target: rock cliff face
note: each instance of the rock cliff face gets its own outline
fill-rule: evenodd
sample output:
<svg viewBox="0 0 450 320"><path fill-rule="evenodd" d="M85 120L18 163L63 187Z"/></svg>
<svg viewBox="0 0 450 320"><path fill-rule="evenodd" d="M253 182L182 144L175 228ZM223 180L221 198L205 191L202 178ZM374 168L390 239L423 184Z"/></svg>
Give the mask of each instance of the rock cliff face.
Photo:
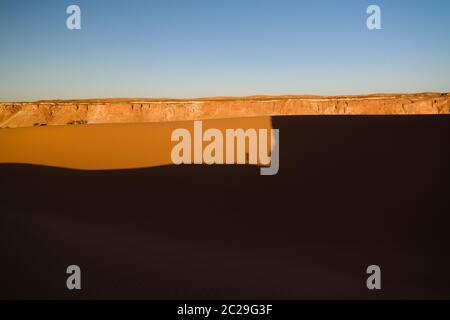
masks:
<svg viewBox="0 0 450 320"><path fill-rule="evenodd" d="M426 114L450 114L450 93L425 93L423 94L402 94L390 95L384 94L364 96L349 96L329 97L307 96L261 96L237 98L205 98L192 100L144 99L114 99L51 101L44 101L20 103L0 103L0 128L9 128L50 125L104 124L109 123L125 123L158 122L216 119L264 116L295 115L403 115Z"/></svg>

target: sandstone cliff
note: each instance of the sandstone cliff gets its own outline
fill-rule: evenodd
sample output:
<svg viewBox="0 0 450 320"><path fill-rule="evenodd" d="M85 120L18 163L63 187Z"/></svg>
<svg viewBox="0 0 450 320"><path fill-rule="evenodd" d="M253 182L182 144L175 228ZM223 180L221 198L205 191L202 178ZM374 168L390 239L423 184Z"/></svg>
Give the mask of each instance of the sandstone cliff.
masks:
<svg viewBox="0 0 450 320"><path fill-rule="evenodd" d="M0 128L11 128L32 126L121 123L158 122L213 119L264 116L295 115L403 115L426 114L450 114L450 93L424 93L422 94L397 94L389 95L385 94L362 96L344 96L330 97L308 96L271 96L202 98L190 100L186 99L107 99L85 100L61 100L14 103L0 103Z"/></svg>

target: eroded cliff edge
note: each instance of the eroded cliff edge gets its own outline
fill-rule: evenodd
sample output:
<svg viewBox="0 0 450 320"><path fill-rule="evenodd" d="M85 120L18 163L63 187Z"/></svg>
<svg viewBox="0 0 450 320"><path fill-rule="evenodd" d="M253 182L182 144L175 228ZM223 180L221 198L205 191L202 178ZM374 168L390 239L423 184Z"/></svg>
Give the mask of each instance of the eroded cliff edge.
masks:
<svg viewBox="0 0 450 320"><path fill-rule="evenodd" d="M0 103L0 128L11 128L50 125L65 125L88 124L160 122L175 121L218 119L241 117L292 115L403 115L426 114L450 114L450 93L423 93L421 94L383 94L363 96L341 96L331 97L309 96L269 96L209 98L191 99L116 99L62 100L12 103Z"/></svg>

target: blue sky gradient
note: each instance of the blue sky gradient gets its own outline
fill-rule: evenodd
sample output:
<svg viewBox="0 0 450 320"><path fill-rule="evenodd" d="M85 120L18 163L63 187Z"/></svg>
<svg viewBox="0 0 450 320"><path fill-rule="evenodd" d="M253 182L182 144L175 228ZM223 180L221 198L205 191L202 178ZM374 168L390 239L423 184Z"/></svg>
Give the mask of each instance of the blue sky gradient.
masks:
<svg viewBox="0 0 450 320"><path fill-rule="evenodd" d="M38 99L112 97L190 97L268 94L315 94L324 95L399 92L450 91L450 0L444 0L239 0L72 0L42 0L38 1L0 0L0 101L22 101ZM382 11L382 30L369 31L366 26L366 10L369 4L378 4ZM66 7L72 4L80 5L82 13L82 29L71 31L66 28Z"/></svg>

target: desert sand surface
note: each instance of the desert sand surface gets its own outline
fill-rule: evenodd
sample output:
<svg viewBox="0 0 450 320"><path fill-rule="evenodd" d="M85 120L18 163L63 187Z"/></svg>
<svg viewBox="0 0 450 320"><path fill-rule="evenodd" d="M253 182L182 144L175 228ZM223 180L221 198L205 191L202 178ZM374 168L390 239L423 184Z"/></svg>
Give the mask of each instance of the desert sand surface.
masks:
<svg viewBox="0 0 450 320"><path fill-rule="evenodd" d="M269 116L308 115L405 115L428 114L450 114L450 93L418 93L416 94L377 94L362 96L262 96L240 97L224 97L185 99L171 99L127 98L72 100L53 100L30 102L20 102L0 103L0 128L10 128L57 125L132 123L146 123L252 117Z"/></svg>
<svg viewBox="0 0 450 320"><path fill-rule="evenodd" d="M0 163L14 163L33 164L84 170L101 170L124 169L152 167L172 164L170 156L174 144L171 140L171 133L178 128L187 128L193 136L193 120L202 120L205 128L218 128L224 135L226 129L248 128L272 129L272 117L335 115L344 116L437 115L450 114L450 93L421 93L419 94L382 94L362 96L344 96L330 97L308 96L278 96L224 97L189 99L117 99L59 100L0 104L0 135Z"/></svg>
<svg viewBox="0 0 450 320"><path fill-rule="evenodd" d="M347 298L384 299L450 299L450 256L448 252L450 216L449 190L450 186L450 115L427 116L350 116L328 117L293 116L272 118L272 125L281 132L280 171L276 176L262 177L255 166L162 166L142 169L89 171L20 164L0 164L1 212L0 217L2 253L0 298L106 299L185 299L189 297L211 299L241 298L246 299L343 299ZM73 261L82 266L86 284L78 294L65 288L65 267ZM366 289L366 267L374 262L383 267L383 296ZM38 132L56 127L30 128ZM66 126L75 129L89 126ZM19 128L0 132L15 132Z"/></svg>
<svg viewBox="0 0 450 320"><path fill-rule="evenodd" d="M180 122L136 123L50 126L16 128L12 130L0 130L0 163L16 163L33 164L84 170L107 170L152 167L172 164L171 157L171 150L177 142L171 142L171 133L178 128L186 128L194 138L194 121L182 121ZM252 128L257 130L262 129L270 130L272 126L271 117L256 117L250 118L216 119L202 121L203 130L214 128L220 130L224 137L226 129L236 129L241 128L245 130Z"/></svg>

